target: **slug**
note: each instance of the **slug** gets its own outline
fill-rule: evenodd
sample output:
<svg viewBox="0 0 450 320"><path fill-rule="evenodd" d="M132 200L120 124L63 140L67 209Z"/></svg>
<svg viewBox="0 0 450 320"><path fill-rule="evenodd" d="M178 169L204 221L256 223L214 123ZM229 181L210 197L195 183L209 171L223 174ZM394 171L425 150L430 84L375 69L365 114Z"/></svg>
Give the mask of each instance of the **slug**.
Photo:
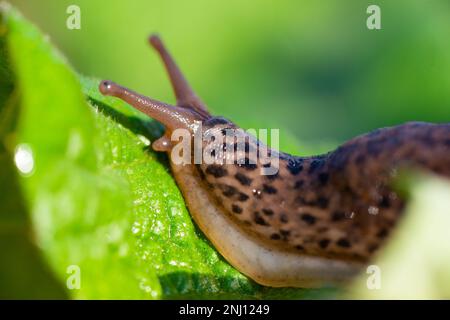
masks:
<svg viewBox="0 0 450 320"><path fill-rule="evenodd" d="M446 177L450 177L450 123L436 124L416 122L380 129L352 139L328 154L308 157L299 157L267 148L270 159L279 159L275 174L261 175L261 169L271 167L271 163L252 162L249 158L250 151L264 146L256 138L244 132L244 148L237 148L237 142L227 143L211 137L225 136L227 130L240 129L234 123L224 118L212 116L203 102L196 96L159 37L153 35L148 39L162 59L173 87L177 103L173 106L141 95L110 81L102 81L98 87L102 94L120 98L142 112L162 123L166 130L164 135L152 143L153 150L168 153L172 171L194 221L223 257L238 270L260 284L275 287L315 287L347 281L362 268L384 243L401 216L406 201L391 188L391 180L397 169L405 166L419 168ZM236 151L236 159L229 163L179 163L174 161L172 153L176 145L171 139L172 132L180 128L187 130L193 139L200 129L202 149L208 151L214 159L224 159L226 149Z"/></svg>

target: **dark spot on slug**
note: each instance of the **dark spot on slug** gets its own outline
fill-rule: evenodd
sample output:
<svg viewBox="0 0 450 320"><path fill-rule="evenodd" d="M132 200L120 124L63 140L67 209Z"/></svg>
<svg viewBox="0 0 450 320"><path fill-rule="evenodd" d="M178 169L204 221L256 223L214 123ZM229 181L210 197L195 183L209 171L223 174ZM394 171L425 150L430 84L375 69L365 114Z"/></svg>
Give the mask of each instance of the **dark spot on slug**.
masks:
<svg viewBox="0 0 450 320"><path fill-rule="evenodd" d="M244 186L248 186L251 185L252 181L252 179L251 179L244 174L238 172L235 174L235 178Z"/></svg>
<svg viewBox="0 0 450 320"><path fill-rule="evenodd" d="M296 175L302 171L303 170L302 161L298 159L293 158L289 158L287 162L287 168L292 175Z"/></svg>
<svg viewBox="0 0 450 320"><path fill-rule="evenodd" d="M328 173L320 173L318 176L319 181L321 186L322 186L326 185L327 181L328 183L329 177Z"/></svg>
<svg viewBox="0 0 450 320"><path fill-rule="evenodd" d="M281 238L282 237L278 234L275 233L271 235L270 238L274 240L280 240Z"/></svg>
<svg viewBox="0 0 450 320"><path fill-rule="evenodd" d="M329 245L330 241L329 239L323 239L319 241L319 246L323 249L324 249Z"/></svg>
<svg viewBox="0 0 450 320"><path fill-rule="evenodd" d="M223 124L229 124L230 122L230 121L222 117L212 117L206 121L205 124L211 126L213 126Z"/></svg>
<svg viewBox="0 0 450 320"><path fill-rule="evenodd" d="M206 173L212 175L216 178L218 178L226 176L228 173L226 169L222 166L220 165L216 165L212 164L214 165L209 165L206 169Z"/></svg>
<svg viewBox="0 0 450 320"><path fill-rule="evenodd" d="M435 146L436 142L436 140L431 136L431 132L429 132L424 136L420 138L421 142L428 147L432 147Z"/></svg>
<svg viewBox="0 0 450 320"><path fill-rule="evenodd" d="M295 200L295 202L299 204L300 205L309 205L308 201L307 201L301 196L297 196Z"/></svg>
<svg viewBox="0 0 450 320"><path fill-rule="evenodd" d="M324 162L322 159L316 159L311 162L308 172L310 174L314 172L318 169L323 166Z"/></svg>
<svg viewBox="0 0 450 320"><path fill-rule="evenodd" d="M379 202L379 206L383 208L388 208L390 205L390 200L388 196L385 195L384 194Z"/></svg>
<svg viewBox="0 0 450 320"><path fill-rule="evenodd" d="M204 172L203 171L202 169L201 171L200 165L196 165L197 171L199 175L202 180L205 180L206 177Z"/></svg>
<svg viewBox="0 0 450 320"><path fill-rule="evenodd" d="M222 194L227 197L231 197L235 195L238 192L236 188L235 187L224 184L218 184L219 188L222 190Z"/></svg>
<svg viewBox="0 0 450 320"><path fill-rule="evenodd" d="M279 218L282 223L287 223L288 221L288 217L285 213L281 213Z"/></svg>
<svg viewBox="0 0 450 320"><path fill-rule="evenodd" d="M320 208L325 209L328 207L329 200L327 198L323 197L318 197L317 202L317 204Z"/></svg>
<svg viewBox="0 0 450 320"><path fill-rule="evenodd" d="M280 230L280 233L283 240L287 240L290 235L290 231L288 230Z"/></svg>
<svg viewBox="0 0 450 320"><path fill-rule="evenodd" d="M242 213L242 208L240 206L233 204L232 205L232 210L233 212L238 214Z"/></svg>
<svg viewBox="0 0 450 320"><path fill-rule="evenodd" d="M379 155L383 148L383 143L380 142L382 141L376 140L371 140L367 142L367 152L371 155L375 157L376 157Z"/></svg>
<svg viewBox="0 0 450 320"><path fill-rule="evenodd" d="M340 221L346 218L345 213L346 212L340 211L334 211L332 215L332 221L335 222Z"/></svg>
<svg viewBox="0 0 450 320"><path fill-rule="evenodd" d="M346 167L349 160L350 155L356 150L360 147L355 143L351 143L353 144L350 144L338 147L332 155L331 158L332 161L330 163L333 169L339 171L344 170Z"/></svg>
<svg viewBox="0 0 450 320"><path fill-rule="evenodd" d="M278 178L279 178L279 171L276 171L274 174L266 175L266 178L269 180L274 180Z"/></svg>
<svg viewBox="0 0 450 320"><path fill-rule="evenodd" d="M308 213L303 213L301 216L301 220L302 220L308 224L311 225L315 224L317 219L312 215Z"/></svg>
<svg viewBox="0 0 450 320"><path fill-rule="evenodd" d="M210 154L212 156L210 157L215 157L216 153L216 151L217 150L213 149Z"/></svg>
<svg viewBox="0 0 450 320"><path fill-rule="evenodd" d="M228 128L223 128L222 130L221 128L221 133L223 136L227 136L227 133L231 130Z"/></svg>
<svg viewBox="0 0 450 320"><path fill-rule="evenodd" d="M298 204L302 205L311 206L317 206L322 209L326 209L328 206L329 201L327 198L320 196L314 201L308 200L300 196L298 196L295 200Z"/></svg>
<svg viewBox="0 0 450 320"><path fill-rule="evenodd" d="M262 209L262 211L265 215L270 216L271 216L275 213L270 209Z"/></svg>
<svg viewBox="0 0 450 320"><path fill-rule="evenodd" d="M264 226L268 226L269 225L260 214L257 210L256 212L255 210L253 219L256 224Z"/></svg>
<svg viewBox="0 0 450 320"><path fill-rule="evenodd" d="M300 251L303 251L304 249L305 248L301 245L296 245L295 248Z"/></svg>
<svg viewBox="0 0 450 320"><path fill-rule="evenodd" d="M360 154L356 157L355 162L355 163L359 165L365 162L366 158L364 154Z"/></svg>
<svg viewBox="0 0 450 320"><path fill-rule="evenodd" d="M271 166L271 162L269 162L262 165L264 166L262 167L266 168L270 168Z"/></svg>
<svg viewBox="0 0 450 320"><path fill-rule="evenodd" d="M376 235L378 238L382 238L386 237L388 233L387 229L384 228L380 230Z"/></svg>
<svg viewBox="0 0 450 320"><path fill-rule="evenodd" d="M378 245L376 244L370 244L372 245L368 245L367 249L369 253L372 253L378 249Z"/></svg>
<svg viewBox="0 0 450 320"><path fill-rule="evenodd" d="M232 198L242 202L246 201L249 197L249 196L243 193L238 191L235 187L224 184L217 184L217 186L221 189L222 193L225 197Z"/></svg>
<svg viewBox="0 0 450 320"><path fill-rule="evenodd" d="M238 201L244 202L244 201L248 200L249 196L241 192L239 192L238 197L237 196Z"/></svg>
<svg viewBox="0 0 450 320"><path fill-rule="evenodd" d="M294 187L294 189L298 189L302 188L304 184L304 180L298 180L300 181L296 181Z"/></svg>
<svg viewBox="0 0 450 320"><path fill-rule="evenodd" d="M275 194L277 193L277 189L269 185L265 184L263 184L263 191L268 194Z"/></svg>
<svg viewBox="0 0 450 320"><path fill-rule="evenodd" d="M336 243L339 246L344 248L348 248L352 246L351 245L350 242L346 239L344 238L339 239Z"/></svg>
<svg viewBox="0 0 450 320"><path fill-rule="evenodd" d="M448 140L445 140L444 144L448 147L450 147L450 139L446 139Z"/></svg>

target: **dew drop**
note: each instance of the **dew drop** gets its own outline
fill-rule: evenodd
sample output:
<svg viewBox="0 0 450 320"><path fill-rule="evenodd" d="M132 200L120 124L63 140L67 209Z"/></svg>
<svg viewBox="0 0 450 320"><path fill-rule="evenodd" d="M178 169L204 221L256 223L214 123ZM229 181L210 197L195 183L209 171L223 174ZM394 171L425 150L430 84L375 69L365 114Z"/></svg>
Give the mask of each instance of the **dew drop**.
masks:
<svg viewBox="0 0 450 320"><path fill-rule="evenodd" d="M32 151L29 145L25 144L21 144L16 147L14 158L14 161L16 166L20 172L22 174L28 176L32 174L34 167L34 160Z"/></svg>
<svg viewBox="0 0 450 320"><path fill-rule="evenodd" d="M253 189L252 191L253 195L257 196L257 197L261 196L262 193L261 190L257 189Z"/></svg>
<svg viewBox="0 0 450 320"><path fill-rule="evenodd" d="M173 266L177 266L177 262L174 260L172 260L168 263Z"/></svg>
<svg viewBox="0 0 450 320"><path fill-rule="evenodd" d="M346 218L353 219L355 214L354 212L347 212L349 213L345 213Z"/></svg>
<svg viewBox="0 0 450 320"><path fill-rule="evenodd" d="M137 234L141 231L140 226L141 226L140 223L136 222L133 225L131 230L133 234Z"/></svg>
<svg viewBox="0 0 450 320"><path fill-rule="evenodd" d="M142 135L137 135L137 136L142 143L147 146L149 146L151 142L149 139Z"/></svg>

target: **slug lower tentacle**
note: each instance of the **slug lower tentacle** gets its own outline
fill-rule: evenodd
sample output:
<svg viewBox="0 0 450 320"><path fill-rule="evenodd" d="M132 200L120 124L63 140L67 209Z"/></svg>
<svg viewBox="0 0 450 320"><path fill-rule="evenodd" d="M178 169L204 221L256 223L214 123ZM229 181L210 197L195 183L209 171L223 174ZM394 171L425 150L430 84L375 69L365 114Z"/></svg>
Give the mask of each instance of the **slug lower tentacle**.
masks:
<svg viewBox="0 0 450 320"><path fill-rule="evenodd" d="M103 94L117 96L166 126L166 134L152 145L155 150L169 152L172 171L185 199L193 219L218 250L233 266L259 283L272 286L314 287L329 283L345 281L356 273L383 244L402 214L404 200L392 190L390 184L398 169L404 167L413 167L427 170L450 178L450 124L409 123L395 127L380 129L353 139L328 154L311 157L297 157L269 149L228 120L210 115L205 105L194 93L159 38L153 35L149 41L159 53L167 70L177 98L177 105L173 106L142 96L108 81L101 82L100 90ZM215 162L180 164L172 158L173 143L170 139L171 133L178 128L189 130L192 139L201 131L201 146ZM235 158L222 164L217 160L229 160L227 151L233 151ZM263 170L275 167L275 174L262 175ZM230 140L227 132L241 132Z"/></svg>

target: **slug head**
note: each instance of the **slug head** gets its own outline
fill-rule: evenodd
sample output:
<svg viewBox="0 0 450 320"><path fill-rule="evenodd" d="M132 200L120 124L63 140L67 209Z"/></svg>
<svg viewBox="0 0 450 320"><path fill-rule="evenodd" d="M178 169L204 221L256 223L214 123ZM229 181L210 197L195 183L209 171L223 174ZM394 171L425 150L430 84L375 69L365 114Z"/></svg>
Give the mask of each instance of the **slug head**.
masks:
<svg viewBox="0 0 450 320"><path fill-rule="evenodd" d="M159 139L152 144L153 150L166 152L171 150L170 134L177 129L188 129L193 135L198 125L198 121L204 121L212 118L203 102L196 96L161 40L157 35L151 35L148 40L151 46L157 51L163 62L169 76L177 101L176 107L141 95L133 91L108 80L102 81L99 86L100 92L104 95L114 96L123 100L142 112L160 122L166 127L166 131L163 137Z"/></svg>

